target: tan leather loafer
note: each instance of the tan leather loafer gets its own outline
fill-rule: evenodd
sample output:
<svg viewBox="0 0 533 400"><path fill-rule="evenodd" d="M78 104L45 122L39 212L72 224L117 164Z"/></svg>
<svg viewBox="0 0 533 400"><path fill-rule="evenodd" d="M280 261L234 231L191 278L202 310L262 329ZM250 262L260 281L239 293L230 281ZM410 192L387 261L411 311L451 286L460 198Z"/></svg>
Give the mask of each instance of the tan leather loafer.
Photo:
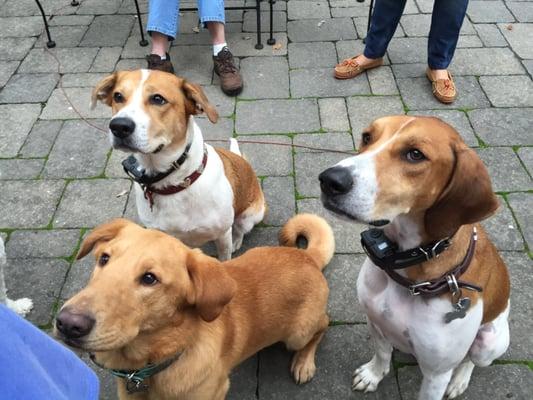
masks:
<svg viewBox="0 0 533 400"><path fill-rule="evenodd" d="M433 79L433 77L430 69L429 68L426 70L426 74L432 85L432 92L436 99L445 104L449 104L453 102L457 97L457 93L455 85L452 76L448 71L448 79Z"/></svg>
<svg viewBox="0 0 533 400"><path fill-rule="evenodd" d="M360 65L356 62L356 58L360 55L355 56L344 60L340 63L335 66L334 73L335 78L340 79L349 79L354 77L360 74L366 70L374 68L383 65L383 59L381 58L375 59L369 64L365 66Z"/></svg>

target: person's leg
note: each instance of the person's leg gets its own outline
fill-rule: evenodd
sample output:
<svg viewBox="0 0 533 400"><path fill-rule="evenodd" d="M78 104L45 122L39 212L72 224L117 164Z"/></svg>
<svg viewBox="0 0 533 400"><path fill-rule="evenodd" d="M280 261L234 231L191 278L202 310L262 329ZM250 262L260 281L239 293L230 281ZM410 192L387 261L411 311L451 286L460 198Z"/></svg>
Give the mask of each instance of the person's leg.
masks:
<svg viewBox="0 0 533 400"><path fill-rule="evenodd" d="M179 13L179 0L150 0L147 27L147 31L150 35L152 44L151 54L147 56L148 68L161 70L172 73L174 72L168 53L169 44L176 36L178 31Z"/></svg>

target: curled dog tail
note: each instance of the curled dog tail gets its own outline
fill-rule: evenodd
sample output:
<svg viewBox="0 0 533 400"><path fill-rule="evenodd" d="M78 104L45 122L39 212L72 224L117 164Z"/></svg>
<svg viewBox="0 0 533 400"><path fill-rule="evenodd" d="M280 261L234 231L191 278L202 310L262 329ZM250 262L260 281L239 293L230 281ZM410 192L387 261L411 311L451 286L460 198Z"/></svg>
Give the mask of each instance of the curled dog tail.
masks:
<svg viewBox="0 0 533 400"><path fill-rule="evenodd" d="M310 214L298 214L290 219L283 227L279 234L279 243L283 246L297 247L297 239L302 236L307 240L307 247L305 250L314 260L321 270L329 263L333 255L335 248L335 244L333 232L328 223L322 218L316 215Z"/></svg>
<svg viewBox="0 0 533 400"><path fill-rule="evenodd" d="M234 138L230 138L230 151L242 157L237 140Z"/></svg>

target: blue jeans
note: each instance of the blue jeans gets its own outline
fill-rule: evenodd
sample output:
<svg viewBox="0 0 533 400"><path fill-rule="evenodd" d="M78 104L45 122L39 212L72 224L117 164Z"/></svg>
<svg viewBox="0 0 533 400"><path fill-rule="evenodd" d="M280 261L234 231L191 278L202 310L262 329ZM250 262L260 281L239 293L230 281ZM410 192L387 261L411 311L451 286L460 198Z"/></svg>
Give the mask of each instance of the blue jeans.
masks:
<svg viewBox="0 0 533 400"><path fill-rule="evenodd" d="M168 36L171 41L175 38L179 29L179 8L180 0L149 0L149 8L147 28L147 32L158 32ZM205 22L214 21L224 23L225 19L224 0L198 0L198 14L203 25Z"/></svg>
<svg viewBox="0 0 533 400"><path fill-rule="evenodd" d="M428 40L428 64L431 69L447 69L453 57L468 4L468 0L435 0L432 15L431 27ZM376 0L369 31L366 40L364 55L373 59L383 57L390 41L394 34L405 6L406 0Z"/></svg>

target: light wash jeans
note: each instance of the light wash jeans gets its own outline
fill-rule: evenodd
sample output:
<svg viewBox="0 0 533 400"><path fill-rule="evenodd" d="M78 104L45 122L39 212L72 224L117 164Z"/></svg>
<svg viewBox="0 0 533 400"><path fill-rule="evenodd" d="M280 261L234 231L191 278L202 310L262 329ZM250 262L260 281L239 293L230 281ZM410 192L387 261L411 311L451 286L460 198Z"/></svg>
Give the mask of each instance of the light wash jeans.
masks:
<svg viewBox="0 0 533 400"><path fill-rule="evenodd" d="M149 0L149 8L147 28L147 32L158 32L168 36L170 40L174 40L179 29L179 14L180 0ZM213 21L225 23L225 19L224 0L198 0L198 14L203 25L206 22Z"/></svg>

